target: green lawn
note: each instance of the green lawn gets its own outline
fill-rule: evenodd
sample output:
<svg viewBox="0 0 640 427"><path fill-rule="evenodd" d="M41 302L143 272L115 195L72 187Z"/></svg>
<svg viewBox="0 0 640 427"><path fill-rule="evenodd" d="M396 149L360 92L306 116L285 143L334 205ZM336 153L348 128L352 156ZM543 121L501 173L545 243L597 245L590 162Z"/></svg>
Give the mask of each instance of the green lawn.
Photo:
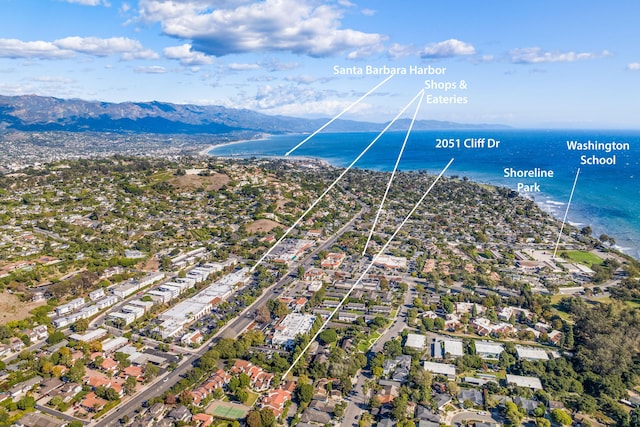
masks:
<svg viewBox="0 0 640 427"><path fill-rule="evenodd" d="M599 265L603 263L603 259L597 256L592 253L583 251L563 251L560 256L564 256L575 262L586 265L590 267L594 265Z"/></svg>

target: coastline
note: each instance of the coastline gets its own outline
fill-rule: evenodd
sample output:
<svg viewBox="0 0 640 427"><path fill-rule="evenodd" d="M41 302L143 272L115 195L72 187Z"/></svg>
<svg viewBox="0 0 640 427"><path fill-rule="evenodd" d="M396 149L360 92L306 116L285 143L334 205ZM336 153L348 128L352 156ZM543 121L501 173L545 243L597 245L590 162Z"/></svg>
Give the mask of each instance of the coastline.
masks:
<svg viewBox="0 0 640 427"><path fill-rule="evenodd" d="M617 222L616 218L610 218L606 216L588 215L601 206L596 199L595 204L586 205L581 208L575 203L577 211L573 205L570 214L566 223L574 227L583 227L588 225L592 228L594 237L604 234L615 238L615 243L611 248L636 259L640 259L640 235L635 227L632 231L628 231L629 224ZM257 150L261 153L251 153L251 149L246 151L240 150L235 154L226 154L217 155L213 153L210 155L221 158L233 159L254 157L261 158L306 161L311 161L318 165L341 168L345 167L332 161L338 160L339 156L331 156L325 158L312 155L302 156L292 156L274 155L268 154L278 151L265 147ZM531 199L537 207L548 214L557 221L562 221L565 214L567 200L551 191L544 191L535 195L519 194L522 196ZM486 171L470 171L461 174L468 176L470 180L479 184L515 189L500 180L493 180L486 176ZM265 137L242 141L234 141L218 145L214 147L239 144L243 142L252 142L258 139L268 139L270 135ZM367 165L374 170L380 170L375 162ZM287 141L293 144L295 141ZM274 148L279 145L275 143ZM458 171L455 175L460 175Z"/></svg>
<svg viewBox="0 0 640 427"><path fill-rule="evenodd" d="M266 140L274 135L264 133L259 135L254 138L237 140L233 141L224 142L219 144L210 144L205 148L199 151L198 155L204 156L205 155L209 155L209 152L214 149L227 146L230 146L243 143ZM218 157L224 157L223 155Z"/></svg>

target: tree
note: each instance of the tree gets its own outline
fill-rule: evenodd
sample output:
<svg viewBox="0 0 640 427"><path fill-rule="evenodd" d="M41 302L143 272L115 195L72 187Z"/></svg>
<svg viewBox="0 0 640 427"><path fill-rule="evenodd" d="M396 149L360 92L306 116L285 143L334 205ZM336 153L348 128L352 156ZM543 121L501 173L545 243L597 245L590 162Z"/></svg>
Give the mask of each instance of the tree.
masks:
<svg viewBox="0 0 640 427"><path fill-rule="evenodd" d="M295 395L302 404L308 404L312 400L314 392L314 387L310 384L299 384L294 391Z"/></svg>
<svg viewBox="0 0 640 427"><path fill-rule="evenodd" d="M506 402L505 407L505 417L509 422L510 425L519 426L522 420L522 415L519 409L515 403L511 402Z"/></svg>
<svg viewBox="0 0 640 427"><path fill-rule="evenodd" d="M396 339L391 339L393 340L388 341L383 345L383 349L386 354L390 357L396 357L402 354L402 346L400 341Z"/></svg>
<svg viewBox="0 0 640 427"><path fill-rule="evenodd" d="M266 323L270 322L271 318L271 314L267 306L265 305L261 305L256 311L256 321L260 323Z"/></svg>
<svg viewBox="0 0 640 427"><path fill-rule="evenodd" d="M329 344L337 341L338 337L337 332L333 329L327 329L323 331L318 335L318 338L322 344Z"/></svg>
<svg viewBox="0 0 640 427"><path fill-rule="evenodd" d="M276 421L276 420L275 416L273 412L267 408L264 408L260 410L260 415L263 427L270 427L275 425Z"/></svg>
<svg viewBox="0 0 640 427"><path fill-rule="evenodd" d="M246 422L249 427L261 427L263 426L262 421L262 419L260 415L260 411L256 410L252 410L254 411L249 412L246 419Z"/></svg>
<svg viewBox="0 0 640 427"><path fill-rule="evenodd" d="M245 403L247 402L249 398L249 394L246 390L242 389L241 389L236 392L236 396L240 402Z"/></svg>
<svg viewBox="0 0 640 427"><path fill-rule="evenodd" d="M135 377L131 376L129 376L125 381L123 389L124 389L125 394L130 395L134 394L136 389L137 381Z"/></svg>
<svg viewBox="0 0 640 427"><path fill-rule="evenodd" d="M85 374L85 367L83 363L81 362L76 362L69 370L66 375L67 378L72 382L80 383Z"/></svg>
<svg viewBox="0 0 640 427"><path fill-rule="evenodd" d="M198 362L198 366L204 371L209 373L213 372L217 369L217 365L219 354L216 350L209 350L201 356Z"/></svg>
<svg viewBox="0 0 640 427"><path fill-rule="evenodd" d="M155 365L150 362L146 364L144 373L146 381L147 380L148 381L156 377L159 373L159 368Z"/></svg>
<svg viewBox="0 0 640 427"><path fill-rule="evenodd" d="M72 330L76 333L82 333L86 332L89 326L89 320L87 319L79 319L71 326Z"/></svg>
<svg viewBox="0 0 640 427"><path fill-rule="evenodd" d="M250 384L250 378L246 373L242 372L243 373L240 373L238 378L239 380L239 387L242 388L247 388Z"/></svg>
<svg viewBox="0 0 640 427"><path fill-rule="evenodd" d="M34 408L36 404L35 398L31 396L25 396L17 402L17 408L23 411Z"/></svg>
<svg viewBox="0 0 640 427"><path fill-rule="evenodd" d="M558 408L559 409L555 409L551 412L551 416L554 421L560 424L565 425L571 425L572 423L572 419L570 415L563 410Z"/></svg>
<svg viewBox="0 0 640 427"><path fill-rule="evenodd" d="M536 417L536 426L539 427L549 427L551 426L551 422L547 419L542 417L538 417L537 419Z"/></svg>
<svg viewBox="0 0 640 427"><path fill-rule="evenodd" d="M65 339L65 335L64 333L60 331L56 331L49 335L47 339L47 343L51 345L57 344L58 343Z"/></svg>

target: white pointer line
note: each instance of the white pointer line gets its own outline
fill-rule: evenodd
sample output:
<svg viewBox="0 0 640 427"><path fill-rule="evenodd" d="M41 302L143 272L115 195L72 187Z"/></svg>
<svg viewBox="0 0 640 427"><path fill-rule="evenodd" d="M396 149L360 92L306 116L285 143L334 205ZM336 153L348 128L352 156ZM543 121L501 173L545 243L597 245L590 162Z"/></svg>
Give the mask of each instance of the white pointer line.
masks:
<svg viewBox="0 0 640 427"><path fill-rule="evenodd" d="M420 94L420 98L417 106L406 134L398 156L384 194L372 225L370 231L368 238L363 250L362 255L365 255L371 239L378 222L380 215L389 192L397 170L405 149L406 145L422 103L424 95L424 88Z"/></svg>
<svg viewBox="0 0 640 427"><path fill-rule="evenodd" d="M572 200L580 172L580 168L578 168L573 184L573 185L568 202L564 215L562 223L558 237L553 254L553 258L555 258L557 253L558 248L560 243L561 236L564 228Z"/></svg>
<svg viewBox="0 0 640 427"><path fill-rule="evenodd" d="M321 201L328 192L332 190L335 186L346 174L382 136L408 108L422 92L422 91L416 95L374 139L351 163L318 198L287 230L276 243L270 247L250 270L252 273L264 260L290 233L315 206Z"/></svg>
<svg viewBox="0 0 640 427"><path fill-rule="evenodd" d="M359 103L392 78L395 74L391 74L385 79L354 102L337 115L330 120L294 147L285 154L285 156L288 156L317 134L328 126Z"/></svg>
<svg viewBox="0 0 640 427"><path fill-rule="evenodd" d="M284 381L292 370L319 335L326 327L334 316L345 302L358 284L362 281L374 264L375 260L386 251L391 242L392 242L400 231L410 219L421 204L455 159L452 158L429 187L420 199L415 205L382 248L372 259L365 270L361 274L355 283L350 288L338 305L327 318L309 342L292 363L289 369L283 374L282 379Z"/></svg>

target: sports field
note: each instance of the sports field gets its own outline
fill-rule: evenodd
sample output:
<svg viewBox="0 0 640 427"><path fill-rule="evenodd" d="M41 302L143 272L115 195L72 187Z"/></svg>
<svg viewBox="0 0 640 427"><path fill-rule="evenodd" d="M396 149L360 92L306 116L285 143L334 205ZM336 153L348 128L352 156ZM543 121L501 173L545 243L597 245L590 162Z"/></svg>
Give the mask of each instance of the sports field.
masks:
<svg viewBox="0 0 640 427"><path fill-rule="evenodd" d="M236 404L228 402L218 401L213 401L205 411L215 417L227 419L231 419L235 420L244 418L249 410L249 408L243 405Z"/></svg>

